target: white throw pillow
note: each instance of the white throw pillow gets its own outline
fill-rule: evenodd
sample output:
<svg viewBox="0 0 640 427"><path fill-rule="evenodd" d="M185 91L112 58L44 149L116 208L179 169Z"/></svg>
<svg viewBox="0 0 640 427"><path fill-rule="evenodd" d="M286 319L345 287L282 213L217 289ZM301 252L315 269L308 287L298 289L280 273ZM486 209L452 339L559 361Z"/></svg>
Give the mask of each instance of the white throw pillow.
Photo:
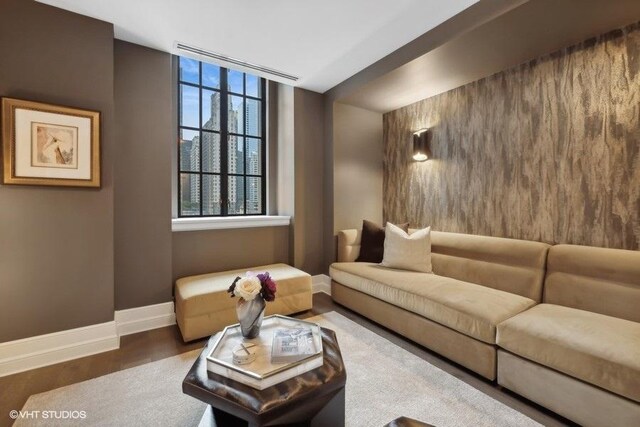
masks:
<svg viewBox="0 0 640 427"><path fill-rule="evenodd" d="M410 235L397 226L387 222L385 229L384 254L381 265L385 267L429 273L432 273L430 227L416 231Z"/></svg>

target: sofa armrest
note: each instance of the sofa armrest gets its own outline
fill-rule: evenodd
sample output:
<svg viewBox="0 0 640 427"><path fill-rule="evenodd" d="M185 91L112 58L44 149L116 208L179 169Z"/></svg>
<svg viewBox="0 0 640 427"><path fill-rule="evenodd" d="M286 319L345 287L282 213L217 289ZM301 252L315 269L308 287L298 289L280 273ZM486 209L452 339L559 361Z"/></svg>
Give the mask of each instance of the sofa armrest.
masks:
<svg viewBox="0 0 640 427"><path fill-rule="evenodd" d="M359 256L361 237L361 230L351 229L346 230L342 230L338 232L338 239L337 262L353 262Z"/></svg>

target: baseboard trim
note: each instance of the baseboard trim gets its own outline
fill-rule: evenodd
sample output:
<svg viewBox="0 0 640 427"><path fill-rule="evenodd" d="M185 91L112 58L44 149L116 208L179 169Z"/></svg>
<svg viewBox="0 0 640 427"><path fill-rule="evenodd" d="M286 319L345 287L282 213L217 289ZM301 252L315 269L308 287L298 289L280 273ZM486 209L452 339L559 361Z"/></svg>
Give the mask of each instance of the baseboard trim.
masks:
<svg viewBox="0 0 640 427"><path fill-rule="evenodd" d="M331 296L331 278L327 275L321 274L312 276L312 292L314 293L323 292Z"/></svg>
<svg viewBox="0 0 640 427"><path fill-rule="evenodd" d="M172 325L176 323L173 302L159 304L124 310L116 311L113 321L8 342L0 343L0 377L59 363L119 348L120 336L136 333Z"/></svg>
<svg viewBox="0 0 640 427"><path fill-rule="evenodd" d="M119 348L119 339L115 321L48 334L13 341L0 344L0 377L9 375L54 364Z"/></svg>
<svg viewBox="0 0 640 427"><path fill-rule="evenodd" d="M115 319L118 335L122 336L145 331L168 326L174 325L176 322L173 302L158 304L117 311L115 313Z"/></svg>

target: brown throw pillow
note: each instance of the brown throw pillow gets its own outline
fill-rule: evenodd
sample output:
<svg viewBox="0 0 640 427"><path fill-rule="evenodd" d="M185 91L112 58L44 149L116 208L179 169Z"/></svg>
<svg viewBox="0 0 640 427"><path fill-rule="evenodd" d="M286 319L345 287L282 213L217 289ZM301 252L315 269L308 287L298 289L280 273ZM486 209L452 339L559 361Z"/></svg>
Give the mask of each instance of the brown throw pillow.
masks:
<svg viewBox="0 0 640 427"><path fill-rule="evenodd" d="M364 219L363 221L360 252L356 262L367 262L378 263L382 262L384 253L385 228L373 222ZM408 232L409 223L405 223L401 224L397 224L397 226L406 232Z"/></svg>

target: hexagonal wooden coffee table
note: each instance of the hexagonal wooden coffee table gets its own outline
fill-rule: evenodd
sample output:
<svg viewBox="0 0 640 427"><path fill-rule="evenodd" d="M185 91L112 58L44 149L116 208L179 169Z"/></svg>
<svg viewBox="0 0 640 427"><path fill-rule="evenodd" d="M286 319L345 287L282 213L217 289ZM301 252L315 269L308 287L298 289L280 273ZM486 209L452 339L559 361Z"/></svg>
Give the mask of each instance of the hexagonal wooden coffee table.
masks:
<svg viewBox="0 0 640 427"><path fill-rule="evenodd" d="M321 328L323 348L323 365L307 372L263 390L259 390L207 370L207 357L216 338L211 338L183 381L183 392L208 404L200 426L234 427L239 426L255 427L260 426L344 426L346 373L335 333L329 329Z"/></svg>

